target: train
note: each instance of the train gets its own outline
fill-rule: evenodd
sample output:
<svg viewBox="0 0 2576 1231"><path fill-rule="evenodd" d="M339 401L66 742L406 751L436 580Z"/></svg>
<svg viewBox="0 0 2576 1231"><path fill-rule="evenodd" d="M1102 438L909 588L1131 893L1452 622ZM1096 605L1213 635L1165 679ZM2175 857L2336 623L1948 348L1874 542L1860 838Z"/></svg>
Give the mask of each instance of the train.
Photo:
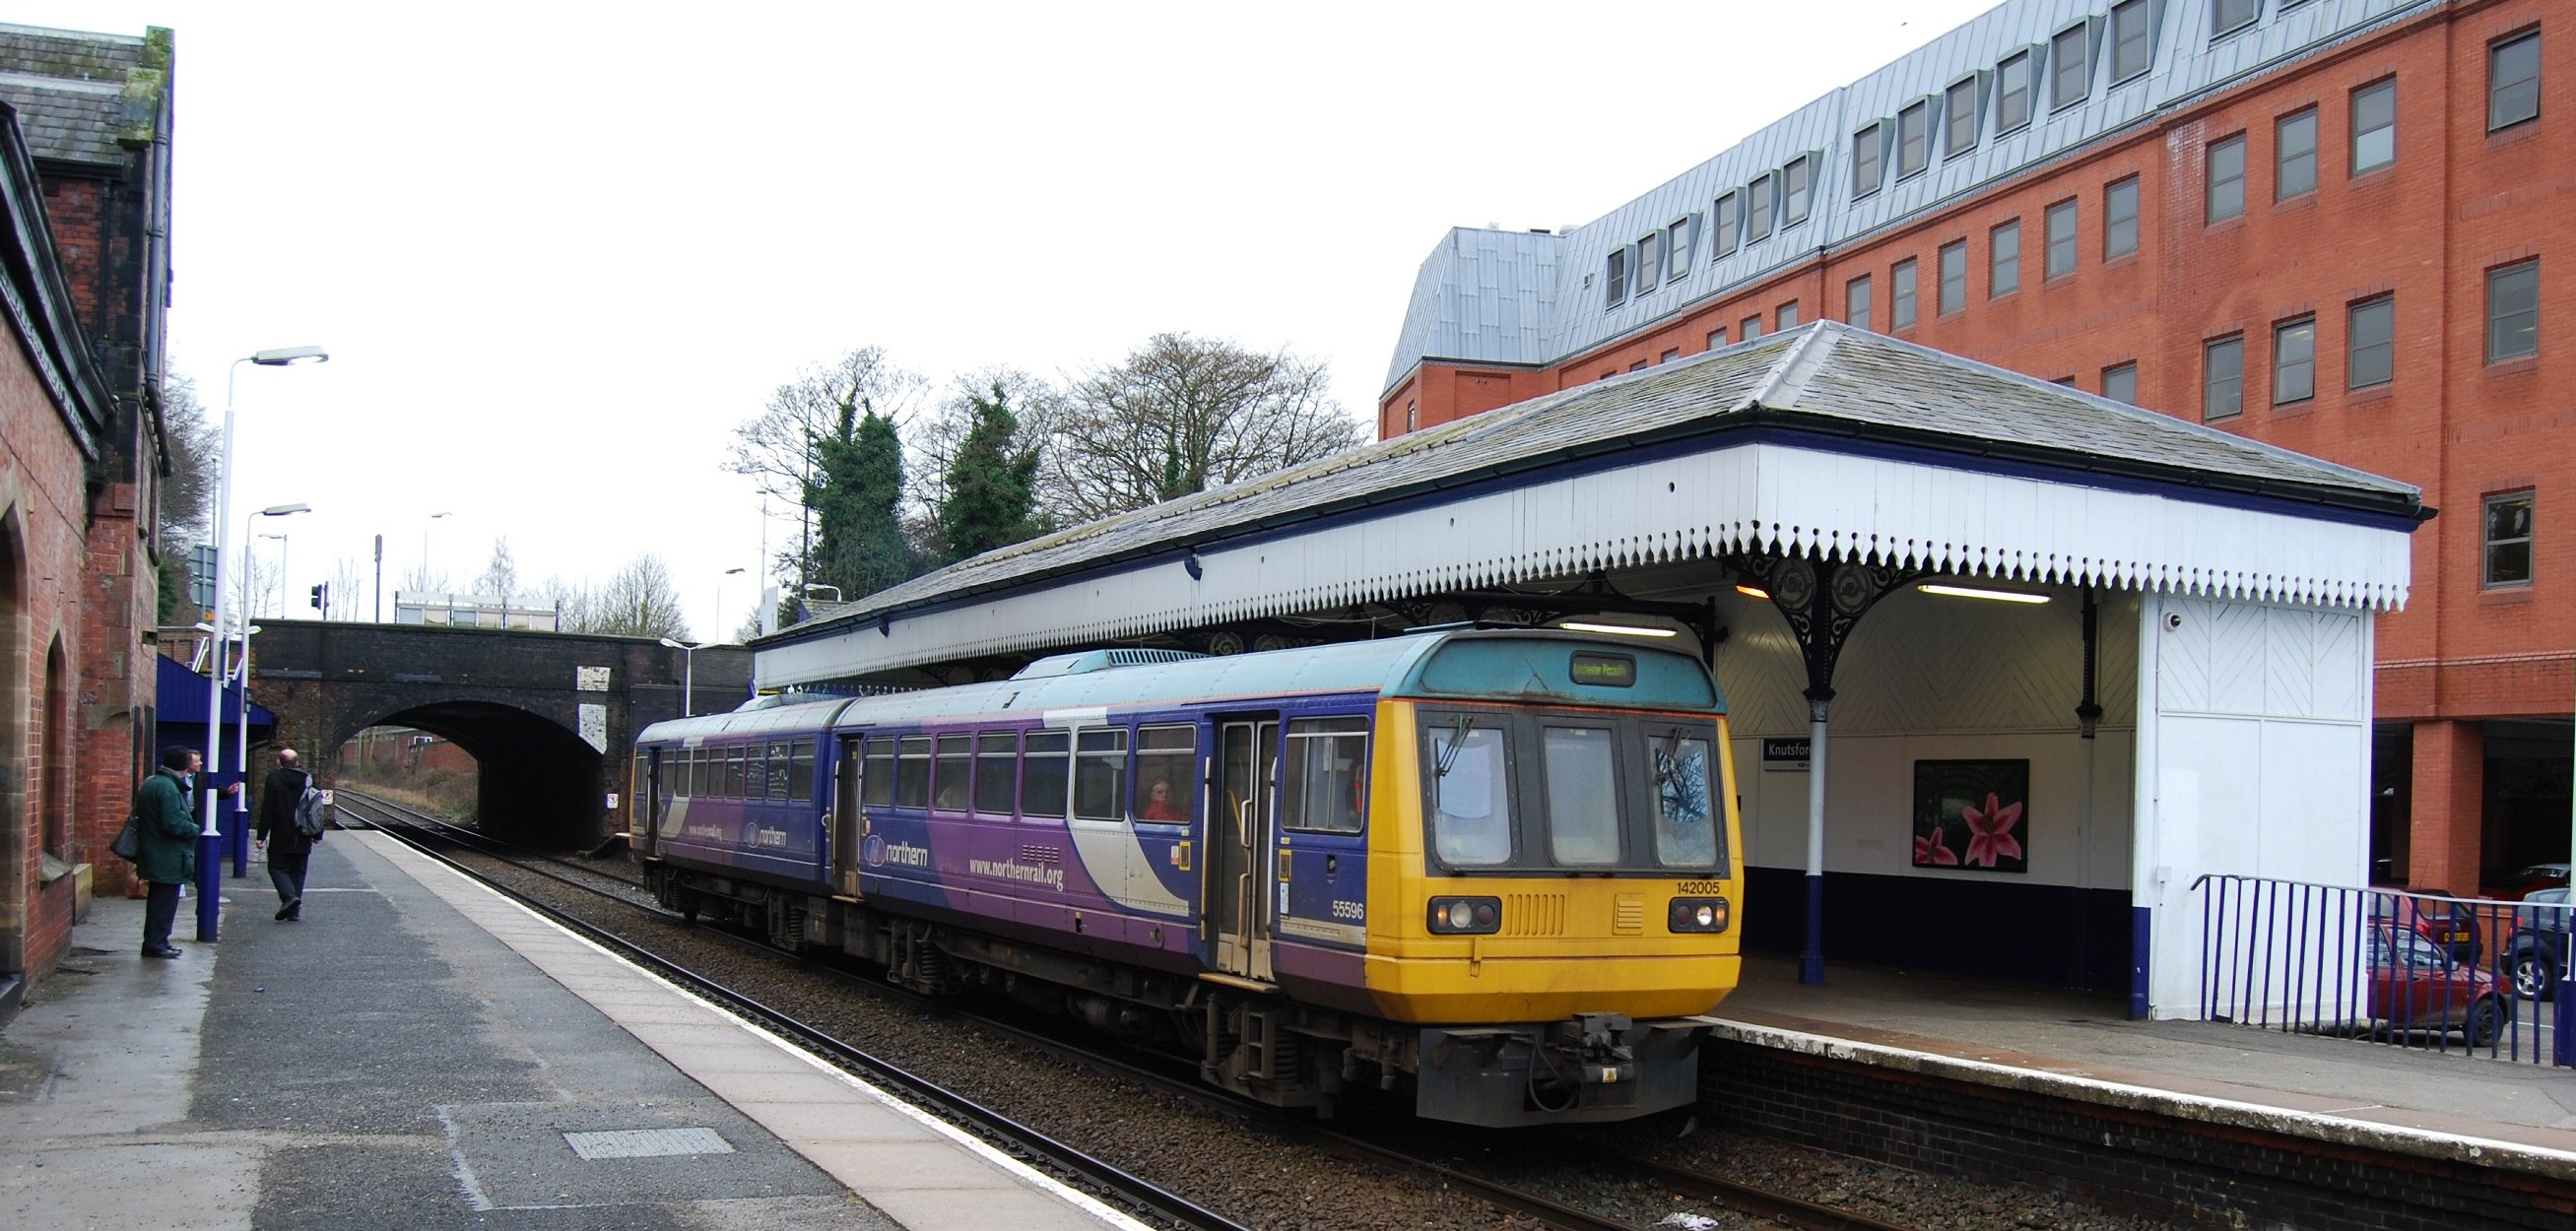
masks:
<svg viewBox="0 0 2576 1231"><path fill-rule="evenodd" d="M1498 1127L1626 1119L1692 1103L1708 1014L1739 979L1740 821L1723 694L1699 659L1637 640L1551 630L1462 628L1225 656L1110 648L1043 658L1005 680L865 697L777 694L727 713L654 723L635 742L631 847L655 900L679 913L759 930L783 946L851 954L900 986L935 995L993 992L1195 1062L1205 1081L1268 1104L1327 1114L1368 1086L1428 1119Z"/></svg>

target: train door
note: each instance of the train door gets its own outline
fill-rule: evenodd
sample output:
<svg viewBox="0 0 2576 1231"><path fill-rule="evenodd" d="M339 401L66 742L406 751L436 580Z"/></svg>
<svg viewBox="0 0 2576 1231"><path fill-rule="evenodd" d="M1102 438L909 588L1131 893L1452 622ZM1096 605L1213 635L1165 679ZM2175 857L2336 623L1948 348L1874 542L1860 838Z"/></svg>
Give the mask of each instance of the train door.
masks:
<svg viewBox="0 0 2576 1231"><path fill-rule="evenodd" d="M638 747L635 751L626 801L628 812L630 848L649 854L652 849L652 838L663 808L655 771L659 750Z"/></svg>
<svg viewBox="0 0 2576 1231"><path fill-rule="evenodd" d="M832 882L842 894L855 896L859 893L858 872L865 822L861 807L864 764L861 756L862 738L857 736L840 737L838 752L834 758L835 778L830 797L832 802L827 822L832 842Z"/></svg>
<svg viewBox="0 0 2576 1231"><path fill-rule="evenodd" d="M1272 980L1272 942L1275 914L1268 886L1276 824L1275 792L1279 722L1275 714L1225 718L1219 725L1219 765L1208 810L1206 920L1215 935L1217 969L1244 978Z"/></svg>

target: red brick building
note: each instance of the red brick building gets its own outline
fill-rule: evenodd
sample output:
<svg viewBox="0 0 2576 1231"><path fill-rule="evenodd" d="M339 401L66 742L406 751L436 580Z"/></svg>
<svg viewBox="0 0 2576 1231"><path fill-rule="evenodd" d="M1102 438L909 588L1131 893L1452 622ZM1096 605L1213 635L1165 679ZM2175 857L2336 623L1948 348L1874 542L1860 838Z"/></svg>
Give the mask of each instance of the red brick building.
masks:
<svg viewBox="0 0 2576 1231"><path fill-rule="evenodd" d="M2379 879L2468 891L2569 851L2570 710L2576 707L2576 536L2553 531L2562 481L2576 481L2576 365L2557 357L2576 289L2576 11L2535 0L2014 0L1799 111L1595 222L1557 234L1455 231L1425 264L1378 412L1381 438L1828 316L2418 485L2443 516L2415 537L2412 599L2378 627L2372 852Z"/></svg>
<svg viewBox="0 0 2576 1231"><path fill-rule="evenodd" d="M13 346L0 348L0 452L0 1009L27 983L50 972L67 946L85 864L101 890L121 889L131 868L106 852L149 758L156 676L149 641L158 602L158 478L168 469L160 419L168 261L171 35L160 29L136 38L0 26L0 216L0 281L5 281Z"/></svg>

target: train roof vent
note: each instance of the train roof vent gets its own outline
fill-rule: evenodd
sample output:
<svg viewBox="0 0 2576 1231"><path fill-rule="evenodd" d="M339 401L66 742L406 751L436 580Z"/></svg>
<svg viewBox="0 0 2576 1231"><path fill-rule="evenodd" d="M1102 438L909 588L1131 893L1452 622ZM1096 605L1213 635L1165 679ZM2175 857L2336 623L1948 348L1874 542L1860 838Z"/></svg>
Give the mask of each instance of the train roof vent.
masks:
<svg viewBox="0 0 2576 1231"><path fill-rule="evenodd" d="M1203 658L1207 655L1185 650L1119 648L1097 650L1052 656L1034 661L1010 678L1020 680L1035 679L1087 673L1122 667L1178 662Z"/></svg>

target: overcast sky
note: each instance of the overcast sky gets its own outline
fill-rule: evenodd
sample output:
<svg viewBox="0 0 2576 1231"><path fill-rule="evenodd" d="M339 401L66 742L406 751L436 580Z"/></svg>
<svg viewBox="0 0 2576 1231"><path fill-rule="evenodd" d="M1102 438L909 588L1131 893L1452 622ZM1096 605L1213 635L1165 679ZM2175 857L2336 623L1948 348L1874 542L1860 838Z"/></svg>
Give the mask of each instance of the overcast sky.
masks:
<svg viewBox="0 0 2576 1231"><path fill-rule="evenodd" d="M733 430L801 367L871 343L935 382L998 363L1057 379L1117 360L1155 331L1188 331L1326 361L1345 410L1370 424L1417 268L1449 226L1555 227L1586 222L1992 5L1986 0L1823 0L1814 4L778 5L397 5L16 0L0 20L135 35L156 24L177 32L172 374L193 376L219 423L230 361L260 348L321 343L331 363L241 370L235 510L308 502L315 512L284 519L289 614L343 562L366 573L381 534L388 591L428 558L464 592L506 536L523 581L603 579L641 551L666 560L697 634L730 635L756 598L764 526L748 481L721 470Z"/></svg>

